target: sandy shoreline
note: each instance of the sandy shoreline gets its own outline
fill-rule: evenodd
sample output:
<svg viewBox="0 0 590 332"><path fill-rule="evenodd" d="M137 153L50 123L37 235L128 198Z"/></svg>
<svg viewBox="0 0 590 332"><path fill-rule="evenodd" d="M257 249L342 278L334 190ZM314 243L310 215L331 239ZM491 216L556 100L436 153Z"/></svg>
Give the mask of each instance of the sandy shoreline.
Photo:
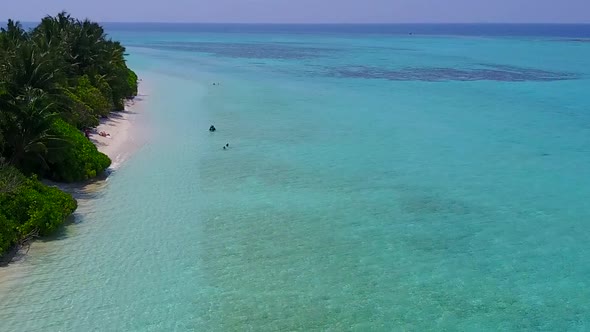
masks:
<svg viewBox="0 0 590 332"><path fill-rule="evenodd" d="M90 140L97 146L98 150L111 158L112 163L110 168L115 169L121 165L134 152L145 143L145 134L137 125L137 118L142 115L146 96L143 82L139 82L138 92L138 96L133 99L126 102L124 111L111 112L108 118L101 119L99 126L90 133ZM110 135L107 137L100 136L99 133L104 131Z"/></svg>
<svg viewBox="0 0 590 332"><path fill-rule="evenodd" d="M138 94L134 99L126 101L124 110L111 113L108 118L101 119L100 124L90 134L90 140L96 145L98 150L108 156L112 161L110 170L116 169L135 152L147 142L147 130L143 123L145 100L147 96L144 82L140 81L138 85ZM105 187L109 172L106 172L105 177L100 177L85 183L58 183L47 180L42 180L45 184L56 186L62 190L73 195L78 203L78 208L65 224L75 222L76 215L85 214L94 195ZM21 261L29 254L36 252L50 251L51 244L43 241L33 241L26 250L19 249L6 255L0 262L0 284L20 274L16 271L23 267L19 264L11 264ZM98 134L102 131L109 133L110 137L103 137Z"/></svg>
<svg viewBox="0 0 590 332"><path fill-rule="evenodd" d="M135 152L147 142L147 130L143 120L145 120L145 111L144 113L145 100L147 96L143 82L139 81L138 94L134 99L125 102L125 110L119 111L111 112L108 117L101 119L98 126L90 131L89 138L97 148L101 152L105 154L111 159L112 163L105 173L89 181L72 183L61 183L55 182L45 179L42 180L45 184L55 186L66 192L71 193L78 202L78 208L75 213L79 213L81 208L87 203L89 195L100 190L106 185L106 181L110 173L118 168ZM105 131L110 136L104 137L98 134Z"/></svg>

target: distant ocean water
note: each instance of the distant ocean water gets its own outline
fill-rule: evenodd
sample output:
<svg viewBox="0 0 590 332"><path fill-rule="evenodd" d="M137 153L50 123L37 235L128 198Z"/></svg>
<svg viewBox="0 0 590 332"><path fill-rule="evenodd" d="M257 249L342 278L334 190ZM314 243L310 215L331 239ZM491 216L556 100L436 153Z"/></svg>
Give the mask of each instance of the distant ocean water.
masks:
<svg viewBox="0 0 590 332"><path fill-rule="evenodd" d="M110 177L104 189L77 213L76 222L54 238L36 243L27 259L3 269L6 276L0 286L0 331L398 331L496 331L500 330L585 331L590 327L590 244L590 100L590 25L387 25L355 26L106 24L109 34L128 47L129 63L151 87L146 103L150 142ZM219 129L213 134L206 131L212 123Z"/></svg>

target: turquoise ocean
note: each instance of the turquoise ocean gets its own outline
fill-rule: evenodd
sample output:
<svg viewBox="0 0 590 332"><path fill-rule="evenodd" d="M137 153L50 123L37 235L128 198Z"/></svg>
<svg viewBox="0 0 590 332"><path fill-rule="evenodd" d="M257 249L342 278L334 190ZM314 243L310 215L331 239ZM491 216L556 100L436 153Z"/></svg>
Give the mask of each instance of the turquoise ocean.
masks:
<svg viewBox="0 0 590 332"><path fill-rule="evenodd" d="M590 331L590 26L306 26L110 24L106 31L127 46L129 65L139 73L148 92L142 99L142 123L149 139L128 161L116 168L75 214L75 221L51 239L40 240L23 260L3 268L0 286L0 331ZM214 134L207 131L212 123L218 128Z"/></svg>

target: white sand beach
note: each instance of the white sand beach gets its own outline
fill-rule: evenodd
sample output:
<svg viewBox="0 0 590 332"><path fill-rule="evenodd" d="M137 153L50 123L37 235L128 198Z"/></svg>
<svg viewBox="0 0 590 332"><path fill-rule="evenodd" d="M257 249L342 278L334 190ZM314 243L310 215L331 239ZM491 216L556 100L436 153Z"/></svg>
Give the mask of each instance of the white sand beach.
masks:
<svg viewBox="0 0 590 332"><path fill-rule="evenodd" d="M128 157L145 143L146 133L142 126L138 123L138 118L144 115L143 111L145 100L147 96L144 82L140 80L138 88L138 96L131 100L127 101L124 111L112 112L109 117L101 120L99 126L90 133L90 138L100 151L110 157L112 161L111 168L115 169L121 165ZM104 132L109 134L106 138L98 134Z"/></svg>

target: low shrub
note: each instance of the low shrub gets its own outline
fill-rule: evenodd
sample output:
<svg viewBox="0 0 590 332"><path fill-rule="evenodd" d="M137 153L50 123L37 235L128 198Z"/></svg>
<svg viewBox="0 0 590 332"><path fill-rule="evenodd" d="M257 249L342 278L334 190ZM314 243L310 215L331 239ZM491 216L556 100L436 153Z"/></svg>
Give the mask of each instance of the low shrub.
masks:
<svg viewBox="0 0 590 332"><path fill-rule="evenodd" d="M78 130L64 121L59 119L54 124L52 128L52 133L57 136L62 137L66 143L63 147L55 151L47 157L47 162L49 169L47 176L55 181L74 182L86 180L93 178L100 174L111 165L111 161L108 156L98 151L95 145L90 141Z"/></svg>

